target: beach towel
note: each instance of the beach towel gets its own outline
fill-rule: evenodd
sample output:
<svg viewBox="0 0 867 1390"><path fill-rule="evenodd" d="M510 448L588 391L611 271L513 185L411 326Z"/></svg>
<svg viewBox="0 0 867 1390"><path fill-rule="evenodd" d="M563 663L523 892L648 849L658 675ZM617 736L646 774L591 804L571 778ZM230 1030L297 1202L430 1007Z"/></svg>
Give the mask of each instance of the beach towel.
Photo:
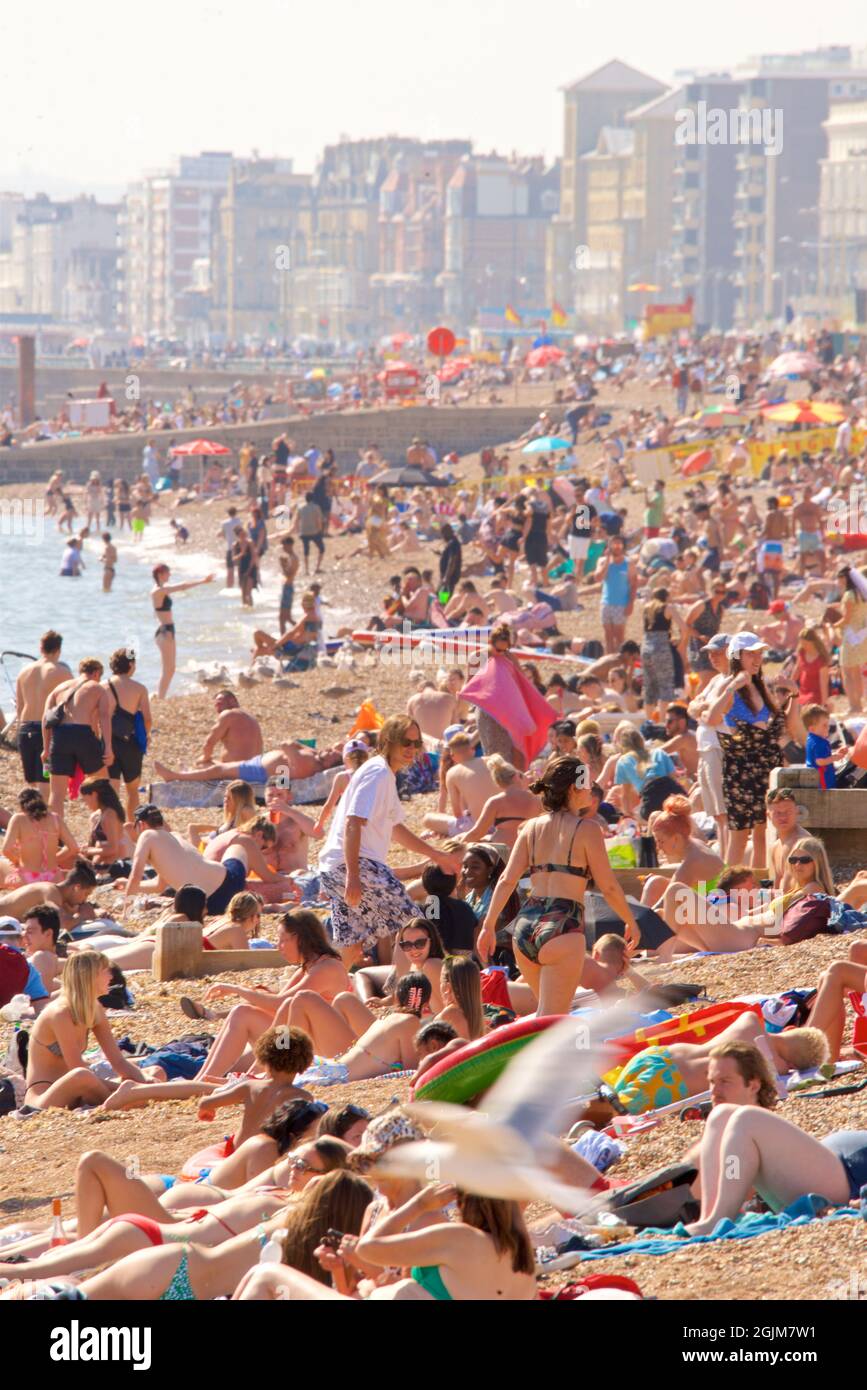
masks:
<svg viewBox="0 0 867 1390"><path fill-rule="evenodd" d="M507 731L515 747L525 758L528 764L540 753L547 741L549 727L559 716L549 702L542 697L531 683L507 656L492 654L485 665L462 689L460 697L484 711Z"/></svg>
<svg viewBox="0 0 867 1390"><path fill-rule="evenodd" d="M641 1239L579 1253L581 1261L630 1254L663 1255L680 1252L690 1245L708 1243L724 1239L747 1239L808 1224L818 1219L830 1220L850 1218L860 1220L859 1212L849 1206L833 1207L830 1211L827 1199L820 1195L811 1193L801 1197L780 1213L749 1213L738 1217L736 1221L722 1219L711 1234L700 1236L689 1236L682 1223L668 1231L647 1227Z"/></svg>

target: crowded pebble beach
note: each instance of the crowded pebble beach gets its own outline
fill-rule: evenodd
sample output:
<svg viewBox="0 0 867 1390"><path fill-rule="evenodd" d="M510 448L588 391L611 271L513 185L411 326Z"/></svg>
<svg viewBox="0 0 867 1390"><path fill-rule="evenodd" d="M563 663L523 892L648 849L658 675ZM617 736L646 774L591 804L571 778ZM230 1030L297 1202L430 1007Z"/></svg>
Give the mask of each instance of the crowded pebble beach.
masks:
<svg viewBox="0 0 867 1390"><path fill-rule="evenodd" d="M747 432L715 431L708 459L686 468L707 428L680 401L682 368L664 354L614 373L602 350L576 352L531 391L538 418L523 436L486 452L442 457L423 438L406 438L411 481L380 483L388 462L359 444L359 462L348 477L327 459L299 456L285 433L267 454L224 461L207 496L203 484L162 472L169 460L149 438L130 506L150 531L145 563L133 532L106 558L142 595L116 604L115 642L97 650L53 625L52 592L74 582L84 611L113 610L106 580L103 478L70 485L57 476L14 495L43 499L48 516L96 511L80 575L62 530L35 551L43 574L25 653L13 653L0 776L0 1299L808 1299L834 1292L867 1245L867 881L860 877L866 827L862 628L867 628L867 582L838 505L865 481L864 366L816 357L809 388L841 413L812 453L766 423L770 346L748 343L742 389ZM212 585L220 587L221 612L241 617L208 667L197 670L189 652ZM694 347L709 396L731 376L723 344Z"/></svg>

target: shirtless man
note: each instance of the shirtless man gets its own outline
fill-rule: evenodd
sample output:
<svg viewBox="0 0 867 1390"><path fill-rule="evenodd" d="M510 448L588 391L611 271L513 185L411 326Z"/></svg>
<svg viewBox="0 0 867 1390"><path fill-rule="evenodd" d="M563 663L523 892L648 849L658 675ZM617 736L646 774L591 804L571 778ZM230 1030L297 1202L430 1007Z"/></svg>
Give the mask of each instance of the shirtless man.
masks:
<svg viewBox="0 0 867 1390"><path fill-rule="evenodd" d="M440 677L434 686L432 681L425 681L424 687L414 695L410 695L407 702L407 712L428 738L442 738L451 724L461 724L467 718L471 708L458 696L464 687L464 673L455 667L446 673L445 680Z"/></svg>
<svg viewBox="0 0 867 1390"><path fill-rule="evenodd" d="M791 513L796 532L799 558L799 572L803 578L808 570L807 558L818 557L820 574L824 569L825 561L824 538L824 512L823 507L812 500L814 488L811 483L803 488L801 501L794 506Z"/></svg>
<svg viewBox="0 0 867 1390"><path fill-rule="evenodd" d="M274 856L278 873L288 875L293 872L307 870L309 865L309 843L311 838L316 837L316 823L291 804L291 791L281 789L277 784L269 783L266 789L266 808L269 813L277 813L280 818L276 826L276 840Z"/></svg>
<svg viewBox="0 0 867 1390"><path fill-rule="evenodd" d="M40 904L27 911L22 921L22 939L26 956L31 966L38 972L46 991L45 1003L58 986L63 964L56 953L57 938L61 928L60 912L49 904Z"/></svg>
<svg viewBox="0 0 867 1390"><path fill-rule="evenodd" d="M698 773L698 752L695 734L690 731L686 707L678 702L669 706L665 718L665 729L667 741L662 745L664 751L680 760L691 780L695 780Z"/></svg>
<svg viewBox="0 0 867 1390"><path fill-rule="evenodd" d="M101 557L101 561L103 568L103 579L102 584L103 592L110 592L115 577L118 554L109 532L104 532L101 537L104 547Z"/></svg>
<svg viewBox="0 0 867 1390"><path fill-rule="evenodd" d="M43 763L50 771L50 808L62 816L69 780L74 774L78 764L89 778L108 778L105 753L112 754L112 701L108 690L101 685L103 664L91 656L79 662L79 677L56 686L48 696L42 717ZM52 711L62 705L65 709L62 722L53 726L49 721Z"/></svg>
<svg viewBox="0 0 867 1390"><path fill-rule="evenodd" d="M452 812L451 816L430 812L423 818L425 827L441 835L455 836L470 828L479 817L488 799L499 792L484 758L474 757L475 739L462 731L453 735L446 745L454 763L446 774L446 787Z"/></svg>
<svg viewBox="0 0 867 1390"><path fill-rule="evenodd" d="M221 762L182 771L176 771L159 762L154 762L155 773L165 781L201 781L242 779L254 785L264 786L270 779L278 776L292 780L303 780L329 767L337 766L342 760L341 750L331 750L320 754L294 741L290 741L245 761Z"/></svg>
<svg viewBox="0 0 867 1390"><path fill-rule="evenodd" d="M258 719L241 709L237 696L231 690L220 690L214 697L214 705L218 717L208 734L198 760L200 765L208 765L213 761L215 748L222 746L225 761L234 763L254 758L263 752L263 738Z"/></svg>
<svg viewBox="0 0 867 1390"><path fill-rule="evenodd" d="M486 601L496 614L501 615L507 612L512 612L521 609L521 600L515 592L507 587L505 578L499 576L492 579L490 591L486 597Z"/></svg>
<svg viewBox="0 0 867 1390"><path fill-rule="evenodd" d="M800 821L800 813L794 792L789 788L770 789L766 796L768 818L774 830L774 839L769 856L769 873L773 880L774 889L784 893L796 887L788 865L788 855L794 846L804 835L805 831Z"/></svg>
<svg viewBox="0 0 867 1390"><path fill-rule="evenodd" d="M244 852L249 870L256 874L261 883L272 889L266 900L279 903L292 894L292 886L282 873L275 872L269 865L267 857L275 858L277 835L276 827L263 815L255 819L246 830L235 827L216 835L207 842L204 851L204 859L221 864L233 848L240 847Z"/></svg>
<svg viewBox="0 0 867 1390"><path fill-rule="evenodd" d="M791 610L784 599L776 599L771 602L768 612L771 620L752 629L768 644L770 650L783 654L794 653L800 633L805 624L805 618Z"/></svg>
<svg viewBox="0 0 867 1390"><path fill-rule="evenodd" d="M41 791L45 789L42 760L43 746L42 717L47 698L56 687L70 679L72 671L60 659L62 636L50 629L40 639L40 657L22 668L16 682L16 710L18 725L18 745L25 782Z"/></svg>
<svg viewBox="0 0 867 1390"><path fill-rule="evenodd" d="M59 884L35 883L26 885L0 896L0 915L11 916L22 922L30 910L37 906L46 905L55 907L60 915L61 929L69 931L84 921L92 921L95 915L93 907L86 901L98 882L96 872L87 859L79 858L67 875Z"/></svg>
<svg viewBox="0 0 867 1390"><path fill-rule="evenodd" d="M436 459L432 451L420 438L416 437L412 441L406 452L407 468L418 468L425 472L433 470L436 466Z"/></svg>
<svg viewBox="0 0 867 1390"><path fill-rule="evenodd" d="M432 590L424 584L419 570L413 566L404 568L400 594L400 604L399 611L385 621L386 626L400 629L404 621L418 627L427 627L429 623L430 608L434 596Z"/></svg>
<svg viewBox="0 0 867 1390"><path fill-rule="evenodd" d="M140 893L148 894L159 893L169 886L176 891L187 884L198 887L208 895L207 912L215 916L224 913L233 895L246 889L247 855L241 846L232 845L221 863L207 860L192 847L169 830L158 807L147 803L137 809L133 824L133 837L136 842L131 871L128 880L118 879L115 886L123 889L123 905L120 920L124 919L130 897ZM157 878L148 880L145 886L141 887L145 869L150 866L156 870Z"/></svg>

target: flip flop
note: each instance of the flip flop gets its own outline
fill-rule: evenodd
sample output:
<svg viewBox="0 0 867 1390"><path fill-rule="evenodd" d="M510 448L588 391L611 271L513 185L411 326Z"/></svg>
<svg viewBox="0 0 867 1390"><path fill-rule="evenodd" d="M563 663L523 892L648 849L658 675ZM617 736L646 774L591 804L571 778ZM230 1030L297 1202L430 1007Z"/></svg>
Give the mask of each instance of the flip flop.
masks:
<svg viewBox="0 0 867 1390"><path fill-rule="evenodd" d="M203 1005L188 996L182 996L179 1001L180 1006L183 1013L192 1020L205 1020L209 1019L210 1015Z"/></svg>

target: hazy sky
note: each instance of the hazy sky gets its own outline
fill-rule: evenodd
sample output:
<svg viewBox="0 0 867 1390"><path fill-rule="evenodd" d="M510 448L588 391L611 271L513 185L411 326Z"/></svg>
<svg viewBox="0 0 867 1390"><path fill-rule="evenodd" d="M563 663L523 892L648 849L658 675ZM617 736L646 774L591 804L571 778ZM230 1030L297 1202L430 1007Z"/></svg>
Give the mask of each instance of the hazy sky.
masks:
<svg viewBox="0 0 867 1390"><path fill-rule="evenodd" d="M558 155L561 145L562 98L558 88L616 56L665 81L679 68L729 66L755 53L795 50L833 43L867 47L867 9L862 0L730 0L712 5L676 0L478 0L282 0L159 0L119 5L116 0L35 0L5 0L0 11L0 130L0 188L72 194L79 191L118 192L141 172L203 149L293 157L297 171L311 171L321 147L345 134L358 138L396 133L430 138L471 137L477 149Z"/></svg>

